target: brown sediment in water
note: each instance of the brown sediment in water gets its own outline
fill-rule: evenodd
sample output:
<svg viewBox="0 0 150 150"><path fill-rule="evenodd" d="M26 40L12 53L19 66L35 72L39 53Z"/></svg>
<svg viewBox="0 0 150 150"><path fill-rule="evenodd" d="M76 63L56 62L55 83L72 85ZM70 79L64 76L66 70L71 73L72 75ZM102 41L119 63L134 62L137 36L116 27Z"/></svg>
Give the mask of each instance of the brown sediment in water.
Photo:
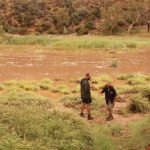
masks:
<svg viewBox="0 0 150 150"><path fill-rule="evenodd" d="M150 74L150 50L143 50L145 51L124 52L96 51L81 51L71 52L63 51L43 52L39 53L29 52L6 52L4 51L0 52L0 80L9 80L14 79L23 80L21 79L37 80L45 78L58 79L67 79L76 78L84 75L85 73L90 72L92 75L107 74L114 76L118 74L125 73L139 73ZM117 68L110 67L113 61L117 61Z"/></svg>

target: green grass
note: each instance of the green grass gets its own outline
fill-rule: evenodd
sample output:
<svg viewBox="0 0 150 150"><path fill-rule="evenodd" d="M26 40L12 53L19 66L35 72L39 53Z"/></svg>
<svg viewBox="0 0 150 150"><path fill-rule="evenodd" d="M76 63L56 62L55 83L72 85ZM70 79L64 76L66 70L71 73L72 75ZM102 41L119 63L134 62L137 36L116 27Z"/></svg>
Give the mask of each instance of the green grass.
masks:
<svg viewBox="0 0 150 150"><path fill-rule="evenodd" d="M5 88L3 84L0 84L0 90L4 90Z"/></svg>
<svg viewBox="0 0 150 150"><path fill-rule="evenodd" d="M59 39L54 39L49 36L38 36L32 35L28 35L26 36L11 36L7 38L4 39L0 38L0 44L7 45L38 45L36 44L41 45L51 45L49 44L53 43Z"/></svg>
<svg viewBox="0 0 150 150"><path fill-rule="evenodd" d="M127 80L133 78L135 76L132 74L121 74L123 75L118 75L117 78L119 80Z"/></svg>
<svg viewBox="0 0 150 150"><path fill-rule="evenodd" d="M46 35L42 36L28 35L24 36L8 36L8 38L0 38L0 44L5 45L48 45L52 48L79 49L106 49L104 48L113 49L129 49L145 47L150 45L150 41L148 38L135 36L92 36L94 35L90 36L86 35L87 36L79 36L81 37L75 36L50 36Z"/></svg>
<svg viewBox="0 0 150 150"><path fill-rule="evenodd" d="M116 78L119 80L123 80L127 81L128 84L131 85L146 84L149 80L149 76L148 75L140 74L123 74L121 75L120 75Z"/></svg>
<svg viewBox="0 0 150 150"><path fill-rule="evenodd" d="M129 146L133 148L131 149L136 149L145 150L146 146L147 148L149 144L150 146L150 124L149 126L150 119L150 115L147 116L147 117L142 120L139 121L135 123L132 123L130 127L131 129L132 137L129 143Z"/></svg>
<svg viewBox="0 0 150 150"><path fill-rule="evenodd" d="M38 84L41 90L48 90L52 89L53 85L53 81L49 79L44 79L40 81L39 82Z"/></svg>
<svg viewBox="0 0 150 150"><path fill-rule="evenodd" d="M133 113L137 113L138 112L142 113L146 113L150 111L150 104L147 98L143 97L141 94L137 94L132 96L131 96L129 105L128 106L128 110Z"/></svg>
<svg viewBox="0 0 150 150"><path fill-rule="evenodd" d="M59 84L49 79L44 79L39 81L18 81L14 80L6 81L0 84L1 89L0 98L0 150L12 150L16 149L20 150L69 150L67 149L76 150L116 150L143 149L149 145L150 138L149 117L145 118L145 119L135 123L130 122L129 127L113 122L111 123L87 123L86 118L82 120L79 116L81 100L79 93L80 88L79 79L75 80L73 79L69 81L69 85L61 81ZM150 95L149 76L133 74L134 75L122 75L116 78L122 82L122 86L115 85L118 94L127 96L125 100L129 104L127 108L120 109L120 114L124 117L129 117L135 113L144 113L148 114L150 111ZM111 77L107 75L103 75L92 78L92 86L98 87L92 93L93 104L92 105L92 114L96 119L97 122L106 117L106 112L101 111L105 105L105 101L104 96L99 96L97 92L98 88L104 85L105 83L113 81ZM55 92L59 95L58 101L44 97L38 94L39 90L47 90L47 92ZM129 81L134 81L139 78L141 83L129 84ZM63 110L56 109L58 105L62 105ZM72 89L68 86L70 85L76 87ZM144 84L140 80L144 80ZM39 89L37 91L33 88ZM71 111L65 111L69 109Z"/></svg>
<svg viewBox="0 0 150 150"><path fill-rule="evenodd" d="M73 95L69 96L65 96L61 98L60 98L59 102L60 102L66 107L71 108L76 111L79 110L81 104L81 100L80 96L76 96ZM92 102L93 100L92 108L95 114L98 113L99 109L104 106L104 102L105 103L103 98L102 98L97 95L95 93L93 97L92 95Z"/></svg>
<svg viewBox="0 0 150 150"><path fill-rule="evenodd" d="M117 60L113 60L111 63L110 67L115 68L119 67L118 66L118 61Z"/></svg>
<svg viewBox="0 0 150 150"><path fill-rule="evenodd" d="M38 150L36 149L45 150L59 150L57 149L65 150L69 149L74 150L93 150L94 144L94 140L87 124L75 115L76 114L70 113L52 111L48 111L53 105L49 99L39 96L28 93L18 93L14 92L12 93L7 93L4 95L0 95L0 149L8 149L12 150L16 149L31 150Z"/></svg>
<svg viewBox="0 0 150 150"><path fill-rule="evenodd" d="M50 91L54 93L58 93L67 95L68 93L69 95L70 91L68 87L69 86L64 85L60 85L52 88L51 89Z"/></svg>

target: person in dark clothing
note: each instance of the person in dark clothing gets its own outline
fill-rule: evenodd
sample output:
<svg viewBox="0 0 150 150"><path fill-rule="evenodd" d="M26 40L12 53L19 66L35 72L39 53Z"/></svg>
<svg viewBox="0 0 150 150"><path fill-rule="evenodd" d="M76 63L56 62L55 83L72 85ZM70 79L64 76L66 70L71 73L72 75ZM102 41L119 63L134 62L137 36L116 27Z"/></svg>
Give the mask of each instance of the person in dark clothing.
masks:
<svg viewBox="0 0 150 150"><path fill-rule="evenodd" d="M112 83L107 83L102 89L101 93L103 93L101 94L105 93L105 98L107 106L107 107L109 114L108 118L105 119L108 120L108 121L113 119L112 110L114 106L115 102L115 98L117 95L115 88L110 84Z"/></svg>
<svg viewBox="0 0 150 150"><path fill-rule="evenodd" d="M92 102L91 93L90 85L89 81L91 78L91 76L88 72L85 77L85 78L82 79L80 83L81 91L81 97L82 101L81 110L80 116L82 117L86 117L84 115L84 111L86 108L88 116L88 120L94 119L91 117L91 110L90 106Z"/></svg>

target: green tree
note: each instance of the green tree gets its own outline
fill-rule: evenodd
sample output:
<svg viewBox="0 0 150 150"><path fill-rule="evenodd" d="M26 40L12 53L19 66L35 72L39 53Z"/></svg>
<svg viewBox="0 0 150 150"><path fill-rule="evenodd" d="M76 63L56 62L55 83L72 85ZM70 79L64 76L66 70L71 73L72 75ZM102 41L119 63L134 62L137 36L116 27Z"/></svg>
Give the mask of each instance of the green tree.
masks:
<svg viewBox="0 0 150 150"><path fill-rule="evenodd" d="M118 31L119 25L118 27L118 23L122 21L123 23L124 19L124 12L122 8L121 2L120 1L116 2L115 0L103 0L102 3L101 12L102 22L101 20L102 28L103 32L110 34L111 34Z"/></svg>
<svg viewBox="0 0 150 150"><path fill-rule="evenodd" d="M125 1L124 2L124 8L126 11L126 20L128 21L129 25L128 30L126 31L130 32L134 25L139 22L142 18L143 14L145 14L145 4L144 0L127 0Z"/></svg>

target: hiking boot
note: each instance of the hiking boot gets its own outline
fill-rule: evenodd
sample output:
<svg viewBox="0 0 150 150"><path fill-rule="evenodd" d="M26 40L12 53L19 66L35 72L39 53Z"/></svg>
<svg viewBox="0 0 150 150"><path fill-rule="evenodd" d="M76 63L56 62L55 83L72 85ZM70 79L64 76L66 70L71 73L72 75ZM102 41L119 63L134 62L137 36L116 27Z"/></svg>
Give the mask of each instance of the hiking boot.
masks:
<svg viewBox="0 0 150 150"><path fill-rule="evenodd" d="M90 116L89 114L87 119L89 120L93 120L95 118L91 117L91 114Z"/></svg>
<svg viewBox="0 0 150 150"><path fill-rule="evenodd" d="M106 118L106 121L110 121L113 120L113 116L110 116Z"/></svg>
<svg viewBox="0 0 150 150"><path fill-rule="evenodd" d="M81 118L82 117L85 117L83 113L80 113Z"/></svg>

